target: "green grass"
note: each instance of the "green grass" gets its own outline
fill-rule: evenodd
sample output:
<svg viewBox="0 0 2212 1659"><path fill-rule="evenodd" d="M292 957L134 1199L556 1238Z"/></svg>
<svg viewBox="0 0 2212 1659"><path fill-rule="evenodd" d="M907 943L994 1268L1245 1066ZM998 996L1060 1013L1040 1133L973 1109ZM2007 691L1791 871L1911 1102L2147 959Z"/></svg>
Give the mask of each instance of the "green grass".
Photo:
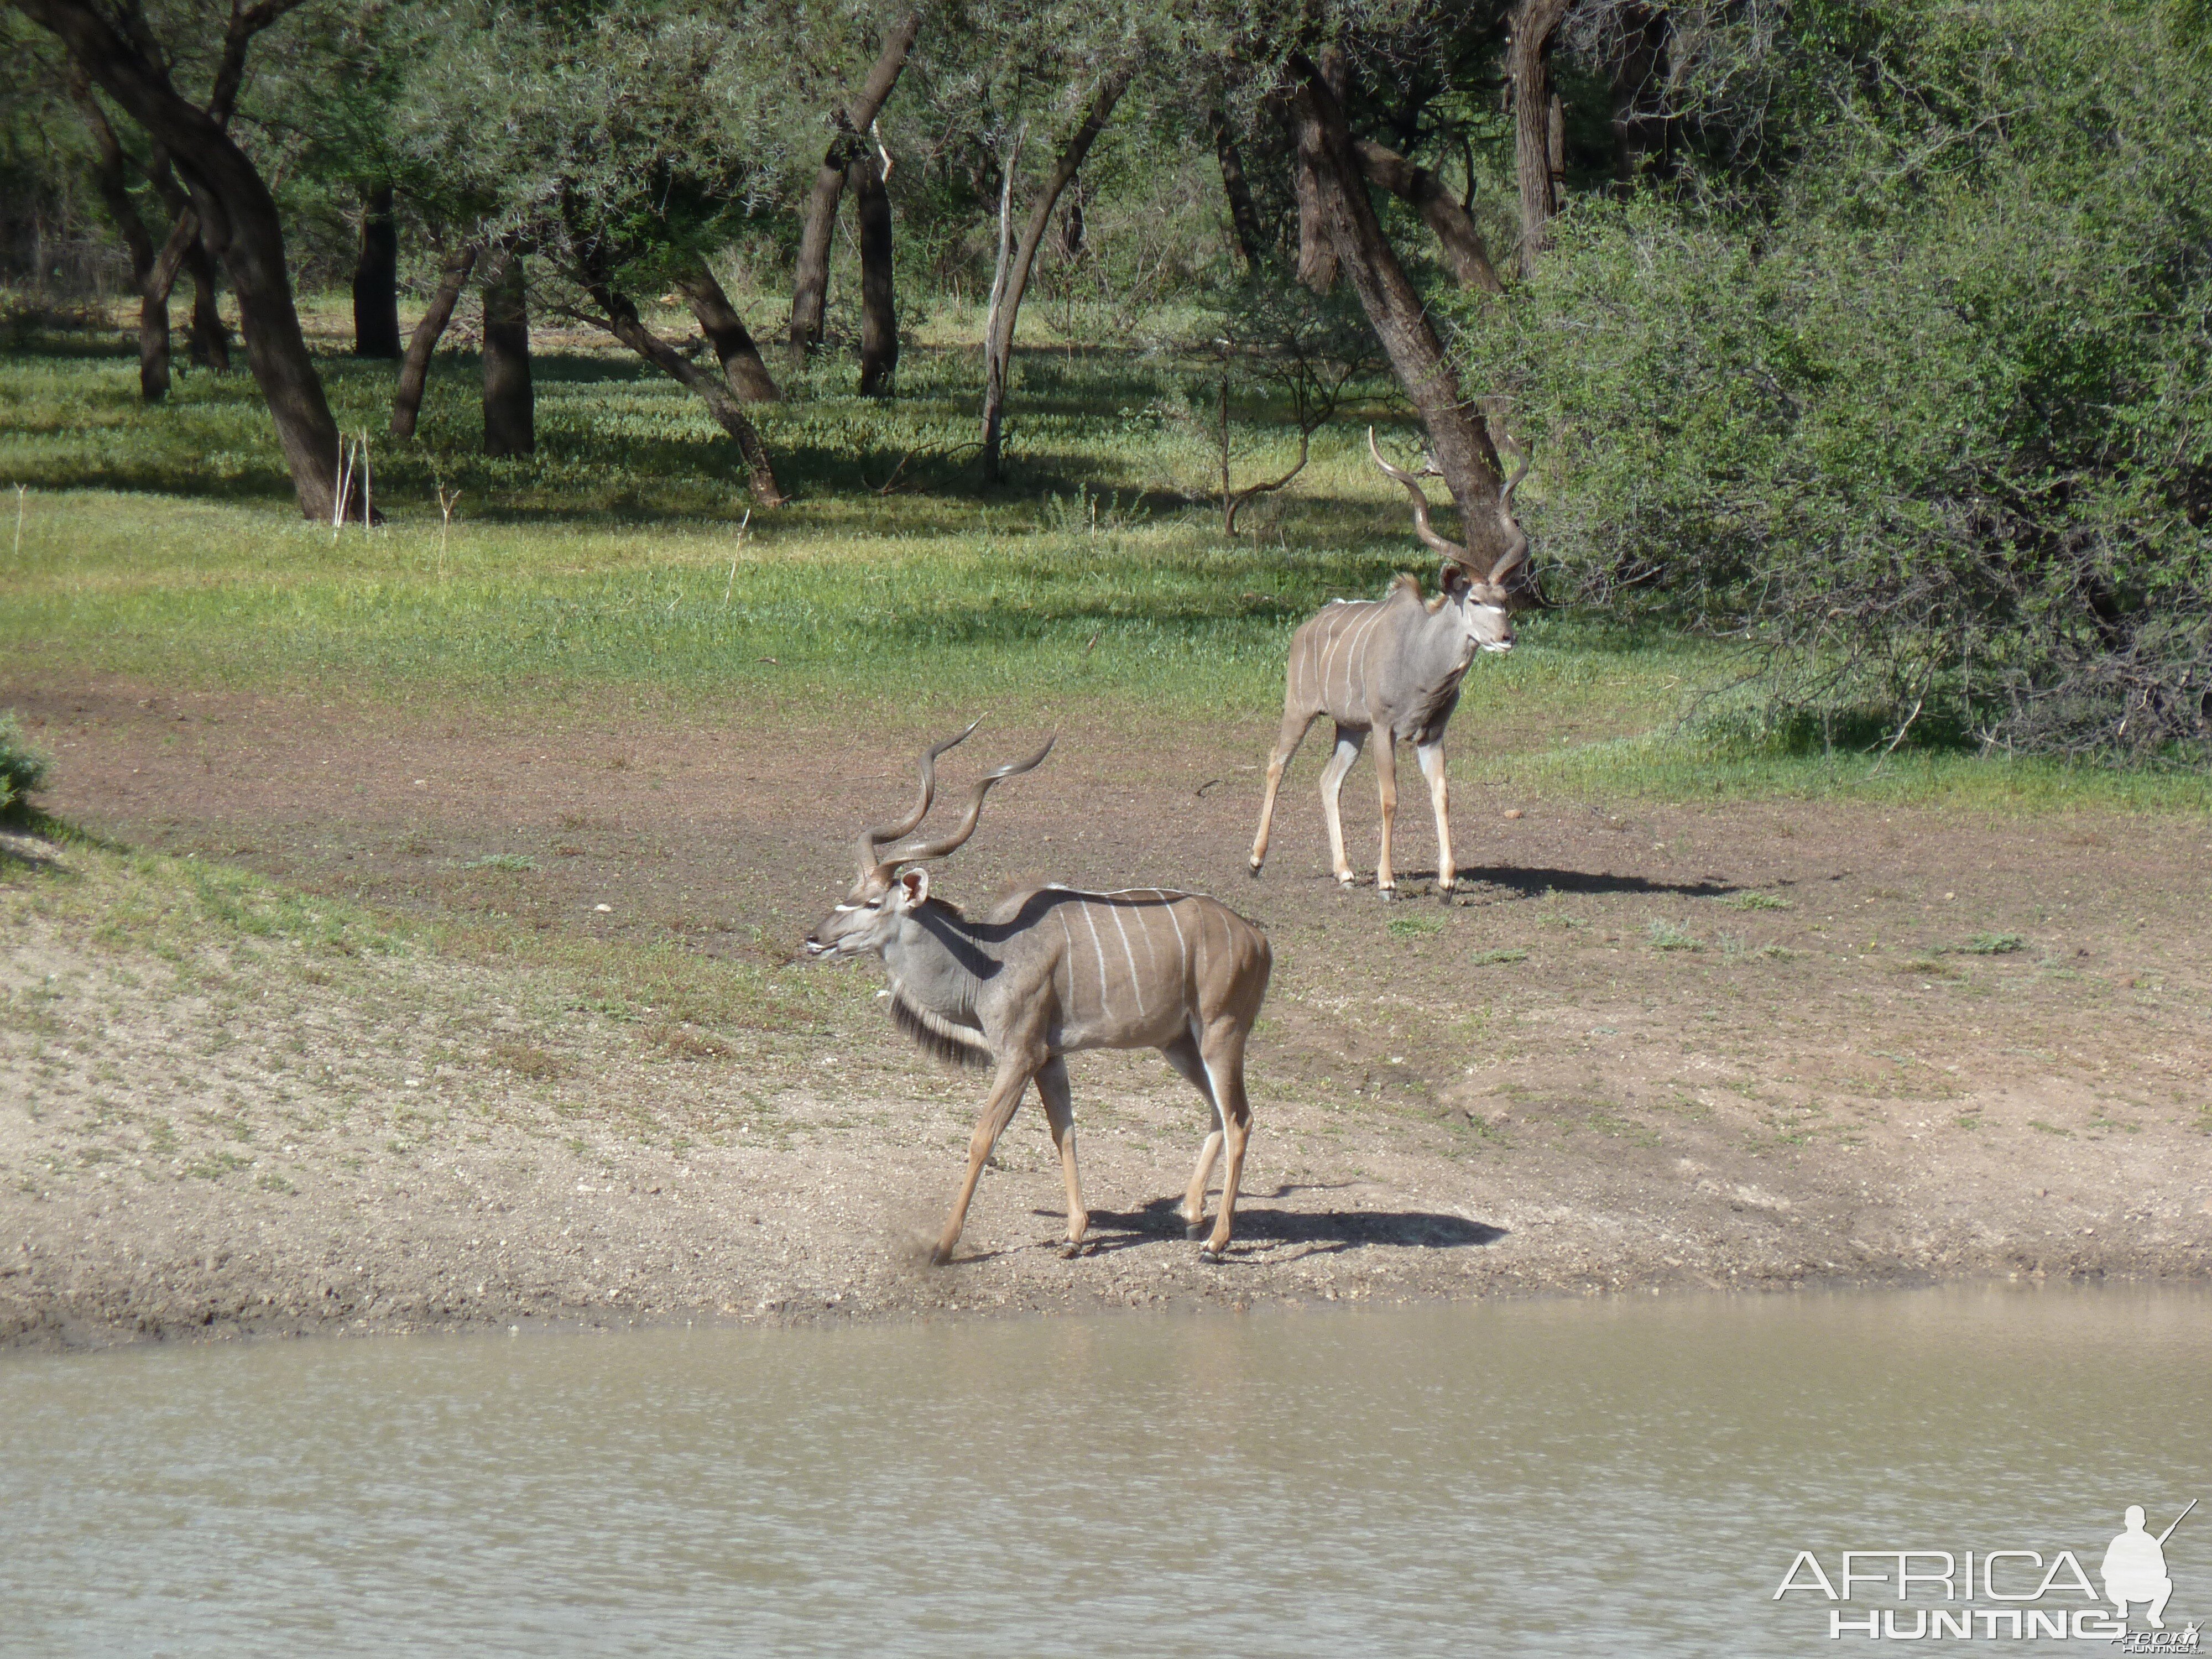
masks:
<svg viewBox="0 0 2212 1659"><path fill-rule="evenodd" d="M1364 426L1407 432L1403 414L1379 386L1316 441L1313 463L1291 489L1255 506L1252 535L1224 538L1209 490L1212 455L1188 428L1150 412L1203 375L1197 357L1038 349L1020 356L1006 487L983 491L962 450L975 429L975 361L957 342L964 313L940 313L902 359L896 400L858 399L848 362L826 356L757 418L794 503L750 520L732 447L683 389L611 351L550 350L537 359L540 453L525 459L480 456L476 360L456 353L438 359L416 441L384 439L392 368L331 353L319 364L343 426L371 434L382 527L331 532L299 520L266 416L247 377L185 374L166 406L142 406L121 337L49 337L0 360L0 485L27 485L21 550L0 536L0 654L43 679L95 672L203 689L275 689L487 708L608 696L680 708L784 708L911 726L987 708L1005 719L1074 708L1148 730L1273 721L1290 633L1330 599L1377 595L1398 569L1423 570L1398 493L1365 460ZM1602 617L1535 612L1521 619L1521 648L1470 672L1455 732L1493 780L1553 792L1663 799L1846 799L2010 811L2197 809L2212 805L2207 781L1931 754L1729 757L1681 734L1695 696L1730 677L1724 647L1611 629ZM1282 444L1274 410L1239 411L1255 475ZM438 485L462 492L449 533L434 501ZM310 306L310 327L327 336L334 310Z"/></svg>

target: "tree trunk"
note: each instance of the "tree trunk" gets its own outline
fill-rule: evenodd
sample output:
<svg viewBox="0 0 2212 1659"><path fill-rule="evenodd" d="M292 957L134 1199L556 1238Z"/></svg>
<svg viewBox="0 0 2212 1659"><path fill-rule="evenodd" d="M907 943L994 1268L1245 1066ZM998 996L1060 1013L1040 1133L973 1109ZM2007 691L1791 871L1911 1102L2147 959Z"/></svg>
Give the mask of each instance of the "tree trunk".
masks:
<svg viewBox="0 0 2212 1659"><path fill-rule="evenodd" d="M495 251L483 290L483 316L482 363L483 380L483 453L493 456L522 455L534 453L534 391L531 368L526 278L523 253L510 246Z"/></svg>
<svg viewBox="0 0 2212 1659"><path fill-rule="evenodd" d="M1209 115L1235 239L1248 268L1256 266L1262 254L1264 240L1255 202L1243 163L1240 150L1224 112L1217 106Z"/></svg>
<svg viewBox="0 0 2212 1659"><path fill-rule="evenodd" d="M755 499L764 507L779 507L786 502L758 434L722 380L702 371L671 344L660 339L642 324L633 301L596 274L587 289L604 312L609 330L624 344L701 397L717 422L738 444Z"/></svg>
<svg viewBox="0 0 2212 1659"><path fill-rule="evenodd" d="M1315 170L1315 162L1301 145L1294 159L1293 184L1300 229L1296 278L1317 295L1327 295L1334 288L1338 272L1337 256L1332 241L1319 230L1325 216L1322 183ZM1332 46L1322 50L1318 61L1318 74L1338 108L1342 107L1347 79L1346 61L1340 50Z"/></svg>
<svg viewBox="0 0 2212 1659"><path fill-rule="evenodd" d="M471 241L448 254L444 261L440 284L409 343L395 391L391 423L392 434L404 440L414 436L431 359L479 255L478 245Z"/></svg>
<svg viewBox="0 0 2212 1659"><path fill-rule="evenodd" d="M1502 294L1503 286L1490 259L1486 247L1467 209L1449 192L1436 174L1377 143L1362 139L1354 145L1365 179L1392 192L1414 207L1437 237L1460 286Z"/></svg>
<svg viewBox="0 0 2212 1659"><path fill-rule="evenodd" d="M146 224L131 195L128 165L123 149L81 66L70 61L70 88L94 137L97 157L94 168L94 186L126 246L140 302L138 343L142 401L160 403L171 389L168 293L177 267L173 258L166 264L167 282L159 277L167 247L157 253ZM197 235L197 221L193 221L190 231Z"/></svg>
<svg viewBox="0 0 2212 1659"><path fill-rule="evenodd" d="M403 351L398 311L398 234L394 214L394 189L388 180L374 185L363 194L363 216L352 292L356 337L354 352L356 356L390 360L400 359Z"/></svg>
<svg viewBox="0 0 2212 1659"><path fill-rule="evenodd" d="M730 390L743 403L772 403L781 401L782 394L761 357L756 343L717 279L703 263L677 276L675 286L685 297L707 339L715 351Z"/></svg>
<svg viewBox="0 0 2212 1659"><path fill-rule="evenodd" d="M94 80L166 150L190 189L207 251L221 260L237 294L250 366L272 416L302 513L311 520L331 520L337 510L338 434L301 331L289 281L282 221L264 181L216 118L176 94L161 68L118 33L90 0L15 0L19 10L57 35ZM271 20L289 8L279 4L255 9ZM247 14L234 13L234 30L250 19ZM358 498L343 505L357 514Z"/></svg>
<svg viewBox="0 0 2212 1659"><path fill-rule="evenodd" d="M987 483L1000 482L1006 380L1019 307L1038 250L1048 230L1060 196L1079 169L1132 78L1134 65L1124 64L1109 68L1098 85L1086 116L1059 155L1032 210L1019 243L1009 264L1002 291L994 291L994 314L986 337L986 390L982 414L982 471Z"/></svg>
<svg viewBox="0 0 2212 1659"><path fill-rule="evenodd" d="M863 397L890 396L899 354L893 267L893 221L881 162L873 150L865 150L852 163L847 173L854 200L861 272L862 326L859 391Z"/></svg>
<svg viewBox="0 0 2212 1659"><path fill-rule="evenodd" d="M1625 194L1647 170L1663 175L1670 169L1672 128L1656 95L1665 84L1670 31L1666 10L1635 3L1623 11L1621 35L1610 66L1610 123L1613 139L1615 188Z"/></svg>
<svg viewBox="0 0 2212 1659"><path fill-rule="evenodd" d="M1491 569L1510 545L1510 535L1498 507L1504 477L1485 422L1466 398L1421 303L1385 238L1364 187L1364 170L1339 106L1319 69L1300 53L1287 61L1295 81L1291 104L1300 150L1309 157L1320 208L1320 222L1311 231L1327 239L1352 283L1404 389L1424 422L1440 469L1462 519L1462 544L1480 570Z"/></svg>
<svg viewBox="0 0 2212 1659"><path fill-rule="evenodd" d="M890 28L878 59L855 98L836 114L837 134L830 145L810 194L795 272L793 298L788 339L793 368L802 367L810 350L820 343L823 334L830 257L838 204L856 136L868 131L896 84L920 28L920 12L911 10Z"/></svg>
<svg viewBox="0 0 2212 1659"><path fill-rule="evenodd" d="M190 192L179 180L166 153L157 145L150 179L179 228L190 222L193 232L177 245L178 259L192 277L194 291L187 352L193 365L221 374L230 368L229 333L220 315L218 273ZM168 267L170 289L164 290L164 298L173 289L179 264L173 259Z"/></svg>
<svg viewBox="0 0 2212 1659"><path fill-rule="evenodd" d="M185 244L184 264L192 278L194 292L189 355L194 365L217 374L227 374L230 368L230 334L220 314L217 266L203 232ZM241 323L244 326L244 300L241 295Z"/></svg>
<svg viewBox="0 0 2212 1659"><path fill-rule="evenodd" d="M1524 277L1534 276L1540 252L1549 246L1548 221L1555 212L1553 98L1549 76L1549 58L1553 40L1570 0L1517 0L1511 16L1508 66L1515 114L1516 159L1522 218L1521 270Z"/></svg>

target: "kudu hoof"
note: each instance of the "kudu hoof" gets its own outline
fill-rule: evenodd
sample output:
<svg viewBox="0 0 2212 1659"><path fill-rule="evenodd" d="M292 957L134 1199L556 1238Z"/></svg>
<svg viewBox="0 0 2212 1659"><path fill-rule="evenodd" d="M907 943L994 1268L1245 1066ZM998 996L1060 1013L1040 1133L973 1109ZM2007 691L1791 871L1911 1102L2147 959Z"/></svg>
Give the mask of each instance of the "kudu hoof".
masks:
<svg viewBox="0 0 2212 1659"><path fill-rule="evenodd" d="M1202 1248L1198 1254L1198 1259L1203 1265L1217 1266L1222 1263L1225 1249L1217 1249L1209 1245Z"/></svg>
<svg viewBox="0 0 2212 1659"><path fill-rule="evenodd" d="M1395 886L1387 887L1378 886L1377 891L1379 899L1384 902L1394 902L1398 896Z"/></svg>
<svg viewBox="0 0 2212 1659"><path fill-rule="evenodd" d="M1261 862L1255 860L1249 864L1248 872L1250 878L1256 880L1261 878L1262 872L1262 866Z"/></svg>
<svg viewBox="0 0 2212 1659"><path fill-rule="evenodd" d="M1206 1236L1207 1231L1203 1222L1187 1224L1183 1231L1183 1235L1187 1241L1196 1241Z"/></svg>

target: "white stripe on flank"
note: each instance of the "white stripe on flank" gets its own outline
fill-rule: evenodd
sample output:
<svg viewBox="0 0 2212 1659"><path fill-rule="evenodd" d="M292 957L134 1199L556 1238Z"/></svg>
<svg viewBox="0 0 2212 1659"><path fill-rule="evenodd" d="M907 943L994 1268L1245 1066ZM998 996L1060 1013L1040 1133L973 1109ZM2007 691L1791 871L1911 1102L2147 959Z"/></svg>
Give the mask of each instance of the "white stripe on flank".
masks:
<svg viewBox="0 0 2212 1659"><path fill-rule="evenodd" d="M1089 905L1078 900L1079 913L1085 921L1093 940L1095 955L1099 975L1099 998L1103 1012L1109 1018L1114 1017L1114 1011L1107 990L1106 970L1102 943L1093 920L1089 914Z"/></svg>
<svg viewBox="0 0 2212 1659"><path fill-rule="evenodd" d="M1136 969L1133 955L1121 915L1121 907L1109 903L1107 907L1116 927L1128 966L1139 1016L1146 1012L1142 986L1143 982Z"/></svg>
<svg viewBox="0 0 2212 1659"><path fill-rule="evenodd" d="M1157 981L1158 969L1156 949L1152 939L1152 913L1149 908L1141 915L1142 926L1140 931L1146 942L1148 963L1153 976ZM1133 896L1139 891L1149 892L1155 900L1164 901L1166 896L1159 889L1149 890L1129 890L1129 896Z"/></svg>
<svg viewBox="0 0 2212 1659"><path fill-rule="evenodd" d="M1061 927L1066 947L1062 958L1066 966L1068 975L1067 1006L1063 1012L1072 1012L1072 1007L1075 996L1075 985L1073 964L1074 955L1072 934L1065 921L1065 907L1054 906L1052 912Z"/></svg>
<svg viewBox="0 0 2212 1659"><path fill-rule="evenodd" d="M1178 939L1178 972L1184 994L1183 999L1188 1014L1194 992L1195 975L1192 969L1188 948L1176 914L1176 904L1182 901L1179 899L1165 905L1166 913Z"/></svg>
<svg viewBox="0 0 2212 1659"><path fill-rule="evenodd" d="M1348 629L1343 660L1344 664L1345 707L1349 713L1352 685L1352 671L1358 647L1349 636L1352 631ZM1363 617L1359 622L1359 631L1363 634L1372 621L1372 617ZM1361 602L1364 608L1367 602Z"/></svg>
<svg viewBox="0 0 2212 1659"><path fill-rule="evenodd" d="M1363 628L1359 641L1355 650L1359 670L1361 707L1354 712L1364 718L1367 717L1368 677L1366 672L1368 659L1368 637L1384 614L1384 607L1377 606ZM1350 679L1347 672L1347 696L1350 691Z"/></svg>
<svg viewBox="0 0 2212 1659"><path fill-rule="evenodd" d="M1325 709L1329 697L1329 680L1346 634L1352 623L1356 605L1347 602L1343 616L1330 630L1328 649L1323 654L1321 665L1318 700Z"/></svg>

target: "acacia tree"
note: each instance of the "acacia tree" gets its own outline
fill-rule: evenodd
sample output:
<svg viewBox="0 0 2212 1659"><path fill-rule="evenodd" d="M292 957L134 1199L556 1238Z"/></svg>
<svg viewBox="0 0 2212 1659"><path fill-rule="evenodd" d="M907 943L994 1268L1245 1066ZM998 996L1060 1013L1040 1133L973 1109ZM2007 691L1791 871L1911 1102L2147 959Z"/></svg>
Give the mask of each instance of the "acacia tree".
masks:
<svg viewBox="0 0 2212 1659"><path fill-rule="evenodd" d="M473 266L483 263L495 284L510 267L503 252L529 251L538 304L601 328L698 396L738 447L750 488L764 506L783 500L764 447L739 404L778 396L753 341L708 264L758 192L751 143L758 100L726 9L713 0L493 15L488 0L452 0L395 109L396 142L418 176L434 180L446 219L474 227L448 255L443 281L404 366L394 410L394 429L411 428L431 349ZM646 322L639 296L673 288L687 301L724 372L706 372ZM509 277L499 314L512 331L518 314ZM495 427L488 396L488 440Z"/></svg>
<svg viewBox="0 0 2212 1659"><path fill-rule="evenodd" d="M1348 276L1401 383L1425 425L1440 470L1462 518L1462 544L1477 563L1487 568L1506 552L1509 535L1499 507L1504 477L1485 418L1464 393L1418 292L1407 279L1367 196L1364 172L1329 79L1313 58L1295 52L1285 62L1302 162L1311 176L1312 220L1301 238L1325 243L1334 261Z"/></svg>
<svg viewBox="0 0 2212 1659"><path fill-rule="evenodd" d="M1012 343L1023 297L1060 197L1077 174L1127 88L1136 69L1133 61L1127 57L1102 68L1081 119L1059 148L1034 198L1019 242L1009 253L1006 245L1011 194L1002 194L1001 258L994 282L984 343L986 380L981 414L983 477L989 483L1000 481L1005 408Z"/></svg>
<svg viewBox="0 0 2212 1659"><path fill-rule="evenodd" d="M295 8L301 0L262 0L250 8L234 3L222 36L211 94L205 107L193 103L175 89L167 53L136 0L113 17L86 0L14 0L22 15L57 36L85 74L165 150L191 197L204 241L228 273L238 299L249 362L272 417L301 510L310 519L331 519L339 508L337 431L300 329L289 276L283 224L264 179L225 128L243 82L248 48L254 37Z"/></svg>

